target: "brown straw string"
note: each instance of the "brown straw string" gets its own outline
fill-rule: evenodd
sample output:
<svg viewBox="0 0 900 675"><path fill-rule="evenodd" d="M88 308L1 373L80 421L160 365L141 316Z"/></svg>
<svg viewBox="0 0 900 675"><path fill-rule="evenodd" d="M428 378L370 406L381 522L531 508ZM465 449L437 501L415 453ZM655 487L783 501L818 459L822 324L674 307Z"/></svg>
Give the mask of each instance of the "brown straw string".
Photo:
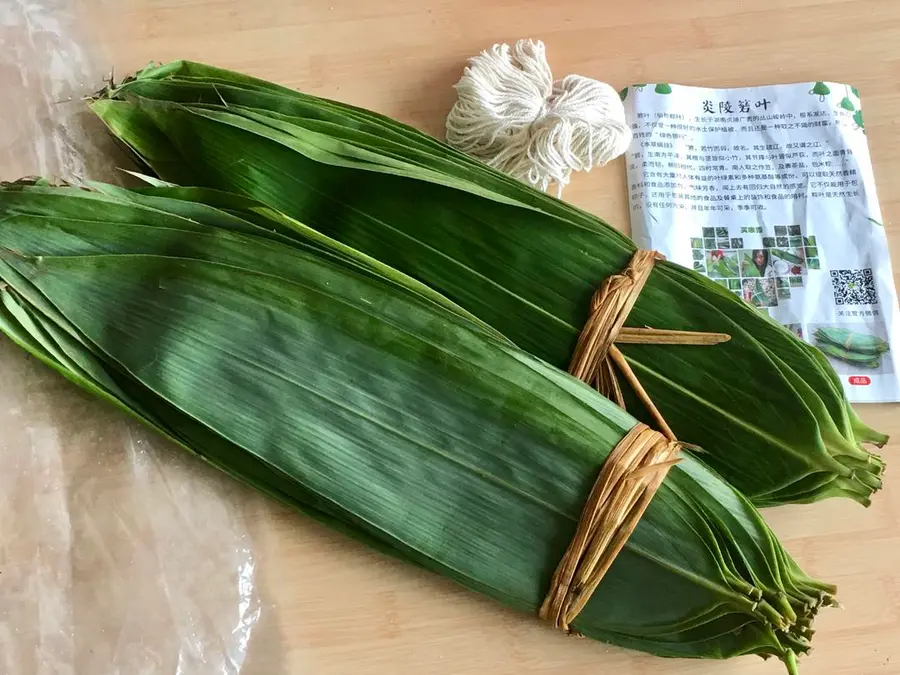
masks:
<svg viewBox="0 0 900 675"><path fill-rule="evenodd" d="M583 509L575 534L554 574L549 591L538 615L568 633L570 624L584 607L634 530L647 507L670 469L678 460L679 443L671 441L639 422L617 445L607 459Z"/></svg>
<svg viewBox="0 0 900 675"><path fill-rule="evenodd" d="M711 345L728 341L731 336L721 333L707 333L639 328L622 328L657 261L664 259L661 254L650 250L637 250L623 271L606 279L592 297L590 315L579 337L569 369L570 374L594 386L624 409L624 399L616 373L618 369L651 415L657 428L671 440L676 440L672 431L646 392L615 343L683 345Z"/></svg>
<svg viewBox="0 0 900 675"><path fill-rule="evenodd" d="M634 530L671 467L679 461L678 454L682 446L644 389L615 343L651 344L710 345L728 341L730 336L719 333L700 333L642 328L622 328L656 262L664 258L655 251L637 250L624 271L607 279L593 296L590 316L579 338L569 370L571 374L594 386L624 408L624 400L616 371L621 373L650 413L662 434L639 422L626 434L607 458L582 511L574 536L554 574L549 592L540 610L540 616L565 632L585 606Z"/></svg>

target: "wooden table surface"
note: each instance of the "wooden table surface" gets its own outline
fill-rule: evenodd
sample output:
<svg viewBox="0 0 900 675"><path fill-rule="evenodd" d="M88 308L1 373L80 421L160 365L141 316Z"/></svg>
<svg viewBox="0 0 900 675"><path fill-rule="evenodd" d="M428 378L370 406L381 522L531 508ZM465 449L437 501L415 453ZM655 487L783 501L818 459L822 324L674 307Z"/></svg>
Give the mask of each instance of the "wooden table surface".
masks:
<svg viewBox="0 0 900 675"><path fill-rule="evenodd" d="M436 577L384 558L237 486L134 427L104 405L81 394L4 342L0 342L0 448L6 468L0 486L0 671L12 673L314 673L318 675L598 674L753 675L782 672L779 664L749 657L726 663L664 660L559 635L530 617L518 615ZM877 181L895 263L900 270L899 136L894 129L900 113L900 4L897 0L635 0L624 2L597 0L121 0L4 0L0 9L0 180L37 172L104 178L124 160L84 114L78 96L98 87L112 66L121 75L154 60L191 58L241 70L307 91L375 109L439 136L465 59L496 42L532 37L545 41L554 74L580 73L620 86L639 81L725 86L824 80L854 83L861 92ZM900 481L889 470L886 487L868 510L847 501L769 510L765 516L807 572L838 584L843 609L821 614L813 654L801 663L805 675L900 673ZM628 226L622 161L574 180L565 197L622 227ZM863 419L900 439L900 405L860 406ZM896 441L883 450L890 463L899 449Z"/></svg>

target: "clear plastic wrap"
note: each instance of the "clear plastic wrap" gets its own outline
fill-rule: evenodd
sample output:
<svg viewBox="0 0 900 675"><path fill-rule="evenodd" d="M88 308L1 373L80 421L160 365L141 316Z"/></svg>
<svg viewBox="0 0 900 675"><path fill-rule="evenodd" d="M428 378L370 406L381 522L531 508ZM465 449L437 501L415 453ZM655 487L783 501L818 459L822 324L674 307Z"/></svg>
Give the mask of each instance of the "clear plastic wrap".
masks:
<svg viewBox="0 0 900 675"><path fill-rule="evenodd" d="M255 555L245 520L244 505L255 503L244 488L140 427L110 406L88 396L0 336L0 533L0 673L44 674L87 673L240 673L263 606L259 596ZM4 0L0 5L0 167L0 181L36 174L67 179L117 179L114 167L128 164L85 108L82 98L101 85L111 66L95 46L79 4L60 0Z"/></svg>

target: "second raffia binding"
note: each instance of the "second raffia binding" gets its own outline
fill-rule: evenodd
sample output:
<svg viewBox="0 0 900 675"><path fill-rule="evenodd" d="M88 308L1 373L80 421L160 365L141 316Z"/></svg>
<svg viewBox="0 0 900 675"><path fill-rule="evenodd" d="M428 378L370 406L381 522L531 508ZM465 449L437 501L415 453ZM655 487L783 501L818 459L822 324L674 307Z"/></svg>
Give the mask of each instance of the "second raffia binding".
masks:
<svg viewBox="0 0 900 675"><path fill-rule="evenodd" d="M624 408L624 401L616 370L620 371L651 414L661 431L656 431L639 422L626 434L606 460L582 511L575 533L553 576L550 589L540 610L540 617L567 633L570 625L585 606L634 530L672 466L678 462L682 447L642 386L615 343L712 345L730 340L727 334L659 330L651 328L623 328L624 324L656 262L664 257L655 251L638 249L623 272L606 279L592 298L590 315L580 336L569 369L571 374L592 385Z"/></svg>

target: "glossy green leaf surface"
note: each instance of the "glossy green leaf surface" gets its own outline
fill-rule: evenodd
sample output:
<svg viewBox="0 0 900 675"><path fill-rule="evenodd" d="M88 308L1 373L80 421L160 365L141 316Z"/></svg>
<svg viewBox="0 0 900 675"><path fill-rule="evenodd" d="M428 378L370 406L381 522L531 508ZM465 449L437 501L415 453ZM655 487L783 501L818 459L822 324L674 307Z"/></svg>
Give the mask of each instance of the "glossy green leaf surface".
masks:
<svg viewBox="0 0 900 675"><path fill-rule="evenodd" d="M148 195L100 185L91 190L18 186L0 188L0 331L79 385L111 402L237 478L384 551L441 574L519 610L536 613L592 483L605 457L636 420L585 385L524 351L420 283L322 235L242 197L205 190L154 188ZM633 536L574 627L590 637L659 655L716 658L752 653L777 656L794 669L796 655L808 651L808 626L820 606L830 604L833 588L807 578L788 556L748 500L695 458L676 464Z"/></svg>
<svg viewBox="0 0 900 675"><path fill-rule="evenodd" d="M181 184L219 188L252 197L424 283L501 333L519 347L565 369L598 283L625 267L635 245L599 219L492 170L421 133L374 113L309 96L235 73L184 61L146 70L93 103L94 111L162 178ZM621 349L668 422L680 439L705 447L705 460L760 506L846 495L865 504L880 485L883 462L859 446L877 433L858 423L829 363L784 328L706 278L677 265L660 263L629 318L628 325L729 333L731 342L713 347L625 345ZM631 396L628 411L649 422L644 408Z"/></svg>

